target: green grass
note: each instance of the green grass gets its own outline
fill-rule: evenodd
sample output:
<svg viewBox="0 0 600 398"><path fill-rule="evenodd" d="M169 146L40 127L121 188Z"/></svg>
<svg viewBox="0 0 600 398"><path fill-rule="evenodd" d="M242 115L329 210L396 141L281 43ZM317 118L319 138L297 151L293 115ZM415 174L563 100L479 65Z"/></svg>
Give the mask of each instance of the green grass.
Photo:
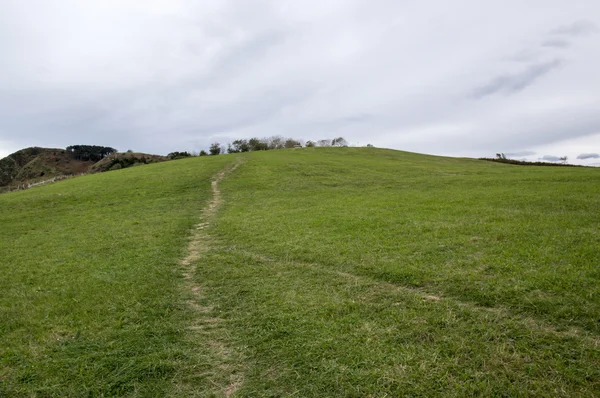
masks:
<svg viewBox="0 0 600 398"><path fill-rule="evenodd" d="M46 187L0 195L0 371L0 396L160 396L170 390L173 376L188 358L183 341L188 320L180 289L181 275L177 265L185 253L188 235L210 193L210 177L231 161L232 157L221 157L199 162L184 160L68 180Z"/></svg>
<svg viewBox="0 0 600 398"><path fill-rule="evenodd" d="M538 167L532 169L486 163L479 161L438 158L393 151L347 149L273 153L268 156L255 155L238 173L225 183L227 210L221 218L219 233L224 237L244 242L252 250L306 262L316 262L329 267L454 297L484 306L506 306L517 312L534 315L559 324L576 325L594 332L600 332L600 270L598 263L600 235L600 169L554 169Z"/></svg>
<svg viewBox="0 0 600 398"><path fill-rule="evenodd" d="M0 395L59 396L292 396L304 397L475 396L600 396L600 264L600 169L523 167L464 159L451 159L378 149L317 148L261 152L239 155L245 161L219 184L223 204L202 235L206 240L193 277L201 293L191 297L178 262L185 256L188 235L210 196L209 177L235 161L233 156L188 159L70 180L50 186L0 196L0 270L2 274L0 304Z"/></svg>
<svg viewBox="0 0 600 398"><path fill-rule="evenodd" d="M213 233L222 241L222 248L208 255L199 270L198 280L210 286L208 300L214 302L231 323L239 345L246 348L245 357L252 359L241 395L355 396L416 395L430 396L501 395L592 396L600 393L598 337L600 314L599 254L600 224L600 170L509 166L479 161L431 157L393 151L361 149L316 149L251 154L244 165L222 184L225 204Z"/></svg>

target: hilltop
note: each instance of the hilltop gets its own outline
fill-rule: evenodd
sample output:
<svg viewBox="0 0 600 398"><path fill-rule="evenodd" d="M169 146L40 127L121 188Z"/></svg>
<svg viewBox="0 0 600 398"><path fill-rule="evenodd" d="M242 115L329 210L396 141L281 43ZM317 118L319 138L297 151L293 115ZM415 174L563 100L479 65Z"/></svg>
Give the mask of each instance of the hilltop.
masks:
<svg viewBox="0 0 600 398"><path fill-rule="evenodd" d="M53 177L59 175L65 175L85 173L96 162L92 160L81 160L73 158L65 149L32 147L17 151L0 160L0 187L5 186L22 184L27 181L35 182L41 179Z"/></svg>
<svg viewBox="0 0 600 398"><path fill-rule="evenodd" d="M110 151L100 152L95 155L79 150L81 148L104 148L89 146L75 146L64 149L33 147L23 149L11 154L0 160L0 190L17 187L24 184L30 184L58 177L100 172L129 167L133 165L153 163L170 159L164 156L141 153L119 153ZM111 150L113 148L105 148Z"/></svg>
<svg viewBox="0 0 600 398"><path fill-rule="evenodd" d="M600 170L592 168L517 166L472 159L447 158L373 148L304 148L196 157L89 175L36 189L0 195L0 267L4 275L0 280L0 396L297 396L301 397L466 396L600 396L600 275L598 268L600 229Z"/></svg>

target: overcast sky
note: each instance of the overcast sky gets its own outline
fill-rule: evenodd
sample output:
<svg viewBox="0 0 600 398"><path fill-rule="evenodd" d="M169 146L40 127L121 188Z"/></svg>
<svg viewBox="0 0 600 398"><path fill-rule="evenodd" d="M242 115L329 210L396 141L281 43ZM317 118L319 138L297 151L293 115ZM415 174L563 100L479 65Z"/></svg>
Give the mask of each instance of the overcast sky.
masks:
<svg viewBox="0 0 600 398"><path fill-rule="evenodd" d="M225 143L231 139L280 135L315 140L343 135L352 145L372 145L432 154L479 157L504 152L514 157L532 159L567 155L570 161L587 164L600 162L600 118L600 1L596 0L333 0L263 0L0 0L0 157L27 146L62 147L75 144L97 144L154 153L206 149L212 141Z"/></svg>

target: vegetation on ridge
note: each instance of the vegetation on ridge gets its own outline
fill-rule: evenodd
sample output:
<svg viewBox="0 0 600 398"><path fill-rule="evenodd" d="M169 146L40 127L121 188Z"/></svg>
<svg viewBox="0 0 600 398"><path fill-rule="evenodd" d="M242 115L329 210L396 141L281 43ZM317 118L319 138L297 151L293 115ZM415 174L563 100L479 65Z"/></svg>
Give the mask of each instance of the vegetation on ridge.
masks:
<svg viewBox="0 0 600 398"><path fill-rule="evenodd" d="M141 153L132 152L119 153L115 153L101 160L90 167L89 172L92 173L110 171L122 169L138 165L143 165L166 161L171 159L171 158L159 155L153 155Z"/></svg>
<svg viewBox="0 0 600 398"><path fill-rule="evenodd" d="M72 146L68 146L66 150L73 158L81 160L87 160L98 161L118 151L115 148L99 146L91 145L74 145Z"/></svg>
<svg viewBox="0 0 600 398"><path fill-rule="evenodd" d="M90 166L94 164L94 160L85 160L74 158L69 152L64 149L31 147L18 151L0 160L0 188L5 186L21 184L26 181L33 182L55 176L60 175L77 174L86 172Z"/></svg>
<svg viewBox="0 0 600 398"><path fill-rule="evenodd" d="M564 163L551 162L545 161L530 161L511 159L504 157L498 157L496 158L481 158L478 160L482 160L494 162L507 164L527 166L552 166L557 167L555 166L562 167L587 167L582 165L577 165L566 163L566 156L564 162Z"/></svg>
<svg viewBox="0 0 600 398"><path fill-rule="evenodd" d="M40 183L71 176L118 169L140 164L145 164L168 160L168 157L131 152L117 153L114 148L98 146L82 145L74 145L64 149L32 147L18 151L0 160L0 192L26 188L33 184Z"/></svg>
<svg viewBox="0 0 600 398"><path fill-rule="evenodd" d="M18 151L0 160L0 193L17 189L26 189L32 186L43 184L77 174L92 173L117 170L134 166L184 158L194 156L207 156L207 152L203 150L198 153L192 154L186 151L179 151L171 152L166 156L136 153L131 149L124 153L118 153L115 148L93 145L71 145L66 150L34 147ZM304 141L280 136L274 136L269 138L238 139L228 144L227 153L238 153L267 150L302 147ZM306 147L323 146L347 146L347 142L342 136L332 140L326 139L315 142L310 141L306 142ZM210 155L218 155L225 152L225 148L216 142L211 144L209 151Z"/></svg>

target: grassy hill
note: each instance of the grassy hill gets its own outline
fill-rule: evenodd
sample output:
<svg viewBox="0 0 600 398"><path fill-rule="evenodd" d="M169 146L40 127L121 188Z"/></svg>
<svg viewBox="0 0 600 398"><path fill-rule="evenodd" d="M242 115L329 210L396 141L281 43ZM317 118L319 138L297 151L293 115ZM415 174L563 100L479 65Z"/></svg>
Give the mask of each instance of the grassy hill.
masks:
<svg viewBox="0 0 600 398"><path fill-rule="evenodd" d="M596 396L600 394L600 275L598 264L600 241L600 169L524 167L467 159L453 159L371 148L307 148L187 159L72 179L49 186L0 196L0 290L0 396L332 396Z"/></svg>

